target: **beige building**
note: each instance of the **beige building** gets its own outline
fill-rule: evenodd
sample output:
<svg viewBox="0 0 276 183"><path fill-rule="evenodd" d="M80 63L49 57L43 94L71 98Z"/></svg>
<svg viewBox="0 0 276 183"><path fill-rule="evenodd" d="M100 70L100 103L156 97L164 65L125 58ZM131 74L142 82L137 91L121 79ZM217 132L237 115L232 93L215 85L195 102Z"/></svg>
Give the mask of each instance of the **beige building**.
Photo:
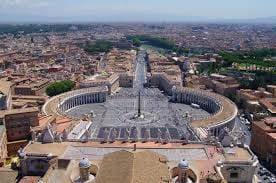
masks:
<svg viewBox="0 0 276 183"><path fill-rule="evenodd" d="M46 102L47 98L46 96L42 96L26 95L13 95L12 98L11 108L14 109L26 108L35 107L41 108L44 103Z"/></svg>
<svg viewBox="0 0 276 183"><path fill-rule="evenodd" d="M105 59L104 62L106 63L104 69L106 72L111 73L111 72L116 73L133 73L134 67L134 62L136 58L136 51L132 50L131 51L125 50L121 50L113 49L107 54Z"/></svg>
<svg viewBox="0 0 276 183"><path fill-rule="evenodd" d="M103 86L107 86L108 88L108 94L115 93L118 88L120 84L120 80L121 80L118 74L105 73L105 72L100 74L96 74L93 76L89 77L79 83L80 87L81 88L98 87Z"/></svg>
<svg viewBox="0 0 276 183"><path fill-rule="evenodd" d="M237 80L236 80L232 77L216 74L211 74L210 77L206 77L202 78L202 82L206 85L207 88L211 89L216 92L222 95L224 95L235 94L239 87L240 86Z"/></svg>
<svg viewBox="0 0 276 183"><path fill-rule="evenodd" d="M267 85L267 91L273 94L271 95L274 97L276 97L276 85Z"/></svg>
<svg viewBox="0 0 276 183"><path fill-rule="evenodd" d="M264 120L255 122L252 125L251 140L251 144L250 146L253 151L257 154L260 159L261 160L267 163L270 167L275 169L276 165L276 117L271 117L273 118L265 118Z"/></svg>
<svg viewBox="0 0 276 183"><path fill-rule="evenodd" d="M244 89L239 90L238 93L239 97L245 100L258 101L261 99L265 98L269 98L272 97L272 93L269 92L262 88L258 88L258 90Z"/></svg>
<svg viewBox="0 0 276 183"><path fill-rule="evenodd" d="M7 156L7 141L6 130L4 126L5 125L0 125L0 167L4 166L5 164L5 163Z"/></svg>
<svg viewBox="0 0 276 183"><path fill-rule="evenodd" d="M133 82L134 78L133 74L127 73L120 73L119 76L119 83L120 87L131 87L133 86Z"/></svg>
<svg viewBox="0 0 276 183"><path fill-rule="evenodd" d="M76 143L41 144L35 143L30 144L19 153L22 176L41 176L41 181L48 183L53 183L58 180L64 183L71 182L108 183L144 183L148 182L153 183L198 183L207 182L223 183L227 182L244 183L252 183L257 181L255 172L258 161L248 147L240 147L218 148L212 145L194 144L185 145L175 144L168 144L164 146L152 143L136 143L134 146L131 142L123 145L118 143L112 144L99 144L95 142L91 142L86 144ZM40 167L40 169L35 169L35 167Z"/></svg>
<svg viewBox="0 0 276 183"><path fill-rule="evenodd" d="M119 86L122 87L132 87L133 85L134 76L133 75L135 59L136 59L136 51L134 50L120 50L114 49L107 53L102 61L101 61L104 66L103 66L98 70L103 72L104 73L111 73L116 74L116 79L110 79L113 81L109 81L109 88L116 88L114 89L115 91L117 86L118 88L117 79L118 75L119 77Z"/></svg>
<svg viewBox="0 0 276 183"><path fill-rule="evenodd" d="M161 90L165 91L166 93L171 94L171 93L173 86L181 87L181 79L177 78L178 79L171 79L169 75L165 73L152 73L151 75L147 77L148 82L150 86L157 87Z"/></svg>
<svg viewBox="0 0 276 183"><path fill-rule="evenodd" d="M12 109L14 110L5 111L4 116L4 122L7 132L7 137L9 142L14 141L27 139L30 134L30 127L34 127L39 125L38 122L38 108L34 107L35 108Z"/></svg>
<svg viewBox="0 0 276 183"><path fill-rule="evenodd" d="M157 87L161 90L162 90L168 94L171 94L171 91L173 86L182 87L182 80L181 71L179 67L176 62L172 59L169 59L165 56L157 52L152 51L148 53L148 56L150 73L147 74L147 81L150 86Z"/></svg>
<svg viewBox="0 0 276 183"><path fill-rule="evenodd" d="M224 158L217 163L216 169L223 177L227 182L236 183L251 183L255 181L256 181L256 179L255 175L258 163L258 161L257 157L253 154L249 148L249 147L242 148L236 147L231 147L229 148L225 148Z"/></svg>
<svg viewBox="0 0 276 183"><path fill-rule="evenodd" d="M263 88L258 88L258 90L244 89L239 90L237 94L238 94L239 98L245 100L246 102L246 109L250 112L255 114L260 112L264 112L266 110L273 115L273 113L276 113L274 109L273 111L273 100L276 98L271 98L273 94L267 91Z"/></svg>
<svg viewBox="0 0 276 183"><path fill-rule="evenodd" d="M175 84L176 85L182 86L181 70L180 69L176 62L174 60L170 60L165 56L159 53L155 52L149 52L148 57L149 62L150 66L150 70L152 77L152 82L158 82L153 80L160 80L160 83L164 86L169 82L171 82ZM163 74L163 76L161 75L159 74ZM155 77L157 76L158 78Z"/></svg>
<svg viewBox="0 0 276 183"><path fill-rule="evenodd" d="M11 106L11 89L12 83L8 81L5 79L1 79L0 82L0 110L5 110L10 108Z"/></svg>
<svg viewBox="0 0 276 183"><path fill-rule="evenodd" d="M260 102L261 106L263 106L268 112L271 116L276 117L276 98L263 98L265 99L261 99Z"/></svg>
<svg viewBox="0 0 276 183"><path fill-rule="evenodd" d="M46 79L36 78L28 78L30 79L25 79L17 83L13 86L13 94L16 95L42 95L45 91L47 87L50 83L50 80Z"/></svg>

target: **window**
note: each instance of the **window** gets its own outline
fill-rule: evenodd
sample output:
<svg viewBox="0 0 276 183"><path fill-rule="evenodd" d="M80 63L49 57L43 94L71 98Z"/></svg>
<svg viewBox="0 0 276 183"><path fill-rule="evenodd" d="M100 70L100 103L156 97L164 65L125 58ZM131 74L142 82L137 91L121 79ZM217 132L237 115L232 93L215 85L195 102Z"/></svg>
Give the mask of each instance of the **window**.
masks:
<svg viewBox="0 0 276 183"><path fill-rule="evenodd" d="M215 183L215 181L213 180L207 180L208 183Z"/></svg>
<svg viewBox="0 0 276 183"><path fill-rule="evenodd" d="M230 173L230 178L238 178L238 173L234 172Z"/></svg>
<svg viewBox="0 0 276 183"><path fill-rule="evenodd" d="M11 124L10 127L11 128L16 128L16 125L15 124Z"/></svg>

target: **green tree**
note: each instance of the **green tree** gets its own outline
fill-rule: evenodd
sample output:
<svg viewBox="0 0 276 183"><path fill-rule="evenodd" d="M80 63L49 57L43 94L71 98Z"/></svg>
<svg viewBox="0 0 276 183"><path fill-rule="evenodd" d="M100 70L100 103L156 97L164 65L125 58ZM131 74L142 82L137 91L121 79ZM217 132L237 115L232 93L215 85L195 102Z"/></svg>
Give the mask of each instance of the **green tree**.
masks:
<svg viewBox="0 0 276 183"><path fill-rule="evenodd" d="M155 37L144 35L137 35L133 36L127 36L127 37L129 40L138 39L141 41L145 42L145 44L153 46L160 48L171 50L175 49L176 45L172 42L166 38L159 37Z"/></svg>
<svg viewBox="0 0 276 183"><path fill-rule="evenodd" d="M46 94L49 96L53 96L69 91L74 88L75 84L73 81L69 80L62 80L64 81L55 82L49 85L46 89Z"/></svg>
<svg viewBox="0 0 276 183"><path fill-rule="evenodd" d="M133 45L137 47L141 46L141 42L139 38L135 37L132 39L132 41Z"/></svg>
<svg viewBox="0 0 276 183"><path fill-rule="evenodd" d="M241 109L245 109L246 107L246 100L245 100L241 98L235 93L229 93L225 96L227 97L231 100Z"/></svg>
<svg viewBox="0 0 276 183"><path fill-rule="evenodd" d="M85 47L84 48L85 51L93 54L95 53L104 52L108 52L112 47L112 43L107 41L96 41L96 42L92 44L90 43L86 43Z"/></svg>

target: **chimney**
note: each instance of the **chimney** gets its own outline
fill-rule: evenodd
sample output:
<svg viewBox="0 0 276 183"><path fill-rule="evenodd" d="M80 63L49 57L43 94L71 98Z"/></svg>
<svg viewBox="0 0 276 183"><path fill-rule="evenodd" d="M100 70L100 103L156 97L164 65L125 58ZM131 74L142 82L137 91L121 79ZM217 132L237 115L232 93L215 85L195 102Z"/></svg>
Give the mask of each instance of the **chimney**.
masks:
<svg viewBox="0 0 276 183"><path fill-rule="evenodd" d="M136 151L136 144L134 144L134 147L133 151Z"/></svg>

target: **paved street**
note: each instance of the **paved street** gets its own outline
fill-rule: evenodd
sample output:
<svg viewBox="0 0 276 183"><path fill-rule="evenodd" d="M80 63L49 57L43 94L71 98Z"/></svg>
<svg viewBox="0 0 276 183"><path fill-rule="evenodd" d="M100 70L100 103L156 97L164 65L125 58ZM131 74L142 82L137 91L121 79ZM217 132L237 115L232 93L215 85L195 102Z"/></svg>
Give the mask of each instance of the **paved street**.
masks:
<svg viewBox="0 0 276 183"><path fill-rule="evenodd" d="M139 51L137 58L137 62L135 71L134 88L136 90L142 90L144 89L143 84L146 83L146 63L144 57L145 59L145 53L146 55L145 51Z"/></svg>
<svg viewBox="0 0 276 183"><path fill-rule="evenodd" d="M250 146L251 137L251 133L249 129L249 125L247 125L243 124L239 118L237 118L235 125L234 130L239 130L243 132L244 134L246 139L245 140L245 144L249 146ZM264 176L266 175L261 176L257 174L258 178L259 178L261 183L270 183L270 181L264 177L266 177L268 176ZM270 173L265 167L260 164L259 163L257 172L261 171L260 170L260 169L264 169L266 171ZM276 177L273 175L271 175L272 178L272 176ZM264 180L265 179L267 180Z"/></svg>
<svg viewBox="0 0 276 183"><path fill-rule="evenodd" d="M250 145L251 137L251 132L249 130L249 126L246 125L242 123L240 119L238 118L237 117L235 125L234 130L237 130L243 132L243 133L245 136L245 144L249 145L248 146Z"/></svg>

